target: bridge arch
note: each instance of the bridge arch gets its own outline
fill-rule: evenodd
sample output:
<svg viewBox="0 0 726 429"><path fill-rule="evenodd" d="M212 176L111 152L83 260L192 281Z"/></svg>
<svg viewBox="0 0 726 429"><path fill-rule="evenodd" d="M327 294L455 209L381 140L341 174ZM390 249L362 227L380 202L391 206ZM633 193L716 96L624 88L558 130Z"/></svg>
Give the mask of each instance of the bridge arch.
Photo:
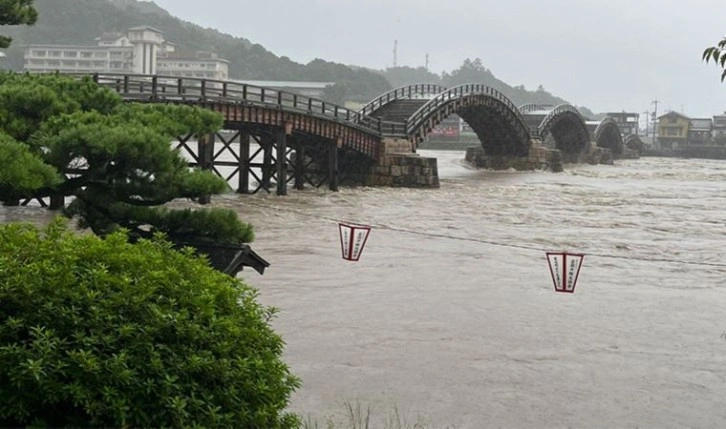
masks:
<svg viewBox="0 0 726 429"><path fill-rule="evenodd" d="M358 111L359 117L374 116L379 116L375 114L386 106L399 100L424 99L428 97L437 95L447 90L447 88L436 84L413 84L396 88L381 95L367 104Z"/></svg>
<svg viewBox="0 0 726 429"><path fill-rule="evenodd" d="M624 142L617 122L612 117L607 117L600 122L595 130L593 137L595 142L598 147L606 148L611 150L613 154L618 155L622 154L624 147Z"/></svg>
<svg viewBox="0 0 726 429"><path fill-rule="evenodd" d="M441 93L419 108L406 122L407 135L416 145L420 143L436 125L452 114L457 114L468 124L477 135L486 153L492 155L528 156L531 136L530 130L516 106L505 96L495 89L480 84L466 84L449 89Z"/></svg>
<svg viewBox="0 0 726 429"><path fill-rule="evenodd" d="M529 114L537 112L548 111L552 110L554 106L549 104L528 103L528 104L521 105L518 109L522 114Z"/></svg>
<svg viewBox="0 0 726 429"><path fill-rule="evenodd" d="M637 151L639 155L643 152L644 148L644 143L637 134L630 134L624 138L624 144L626 148Z"/></svg>
<svg viewBox="0 0 726 429"><path fill-rule="evenodd" d="M590 135L583 117L575 107L567 104L561 104L550 111L542 121L538 128L539 134L543 141L551 136L557 149L566 154L575 154L583 152L588 148L590 141Z"/></svg>

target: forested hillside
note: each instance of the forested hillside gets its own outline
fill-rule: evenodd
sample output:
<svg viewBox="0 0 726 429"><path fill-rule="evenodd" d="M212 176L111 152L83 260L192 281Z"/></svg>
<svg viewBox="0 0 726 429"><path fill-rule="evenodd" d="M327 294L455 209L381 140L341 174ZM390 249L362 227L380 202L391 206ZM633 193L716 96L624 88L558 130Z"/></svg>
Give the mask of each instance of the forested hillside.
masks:
<svg viewBox="0 0 726 429"><path fill-rule="evenodd" d="M466 59L458 69L442 75L433 74L422 68L400 67L378 71L316 59L307 64L297 63L286 57L280 57L245 38L236 37L180 20L152 2L143 2L135 0L34 0L39 14L38 22L33 26L4 27L1 32L15 38L7 53L7 65L14 70L22 70L24 45L36 43L69 44L95 44L94 39L105 32L123 32L134 26L148 25L160 29L168 39L183 49L214 52L230 61L230 78L257 80L301 80L335 82L325 93L325 99L340 103L346 100L365 101L370 100L392 88L414 83L438 83L449 87L463 83L482 83L497 89L509 97L516 105L535 103L556 105L566 101L547 92L541 87L534 91L527 91L523 86L513 87L500 80L478 60ZM596 117L589 109L579 108L585 116Z"/></svg>
<svg viewBox="0 0 726 429"><path fill-rule="evenodd" d="M286 57L278 57L259 44L255 44L244 38L235 37L180 20L152 3L133 0L35 0L35 6L39 13L38 22L33 26L8 27L2 29L3 34L7 34L15 39L7 52L9 68L20 70L23 66L23 45L35 43L74 44L94 44L94 38L105 32L123 32L134 26L149 25L161 30L167 39L185 49L215 52L230 62L230 77L239 79L328 81L338 83L338 92L343 91L346 98L361 99L371 99L389 89L390 85L382 75L366 69L355 68L318 59L305 65L294 62Z"/></svg>

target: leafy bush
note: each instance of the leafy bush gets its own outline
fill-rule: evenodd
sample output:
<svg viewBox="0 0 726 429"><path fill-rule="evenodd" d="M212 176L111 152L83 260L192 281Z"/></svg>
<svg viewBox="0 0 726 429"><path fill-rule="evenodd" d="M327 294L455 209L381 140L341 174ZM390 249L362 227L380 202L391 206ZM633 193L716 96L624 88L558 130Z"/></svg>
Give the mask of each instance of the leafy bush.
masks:
<svg viewBox="0 0 726 429"><path fill-rule="evenodd" d="M68 232L59 220L43 231L29 225L0 225L0 406L0 427L35 425L60 427L185 427L284 428L300 426L297 417L284 411L290 395L300 384L281 360L283 341L268 324L275 311L256 303L256 291L235 278L216 272L190 252L173 252L169 243L157 239L128 244L124 233L113 233L104 240L91 235L78 236Z"/></svg>

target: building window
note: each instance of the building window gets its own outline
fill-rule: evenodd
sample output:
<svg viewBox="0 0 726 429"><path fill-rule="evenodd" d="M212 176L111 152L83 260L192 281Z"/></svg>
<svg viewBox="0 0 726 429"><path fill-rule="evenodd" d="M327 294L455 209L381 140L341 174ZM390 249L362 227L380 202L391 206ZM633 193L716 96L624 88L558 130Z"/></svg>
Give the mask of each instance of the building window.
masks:
<svg viewBox="0 0 726 429"><path fill-rule="evenodd" d="M49 51L48 56L53 57L61 57L61 51Z"/></svg>
<svg viewBox="0 0 726 429"><path fill-rule="evenodd" d="M76 51L63 51L63 56L69 58L76 58L78 54L78 52Z"/></svg>
<svg viewBox="0 0 726 429"><path fill-rule="evenodd" d="M677 123L677 118L675 117L669 117L668 119L668 123L674 124L672 123Z"/></svg>
<svg viewBox="0 0 726 429"><path fill-rule="evenodd" d="M46 51L44 50L33 50L32 53L33 56L41 57L45 57L46 55Z"/></svg>
<svg viewBox="0 0 726 429"><path fill-rule="evenodd" d="M93 56L93 52L89 52L85 51L87 52L81 52L81 58L92 58Z"/></svg>

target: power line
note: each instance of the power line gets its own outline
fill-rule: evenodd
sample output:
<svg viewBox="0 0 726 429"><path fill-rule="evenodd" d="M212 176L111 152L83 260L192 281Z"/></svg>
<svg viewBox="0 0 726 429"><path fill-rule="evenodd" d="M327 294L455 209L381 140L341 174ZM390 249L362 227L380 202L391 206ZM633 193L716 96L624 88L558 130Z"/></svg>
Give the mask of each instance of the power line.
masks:
<svg viewBox="0 0 726 429"><path fill-rule="evenodd" d="M426 232L369 223L368 226L377 229L387 230L395 232L421 236L432 238L437 238L476 243L498 247L541 252L546 252L552 250L533 246L513 244L468 237L462 237L436 233ZM654 258L618 255L599 253L587 253L586 256L623 260L634 260L644 262L652 262L675 263L686 265L720 268L726 268L726 264L705 262L703 261L688 261L666 258ZM305 217L328 221L340 224L341 220L322 216L313 215L291 209L270 206L262 204L258 204L247 201L244 203L254 206L286 212Z"/></svg>

